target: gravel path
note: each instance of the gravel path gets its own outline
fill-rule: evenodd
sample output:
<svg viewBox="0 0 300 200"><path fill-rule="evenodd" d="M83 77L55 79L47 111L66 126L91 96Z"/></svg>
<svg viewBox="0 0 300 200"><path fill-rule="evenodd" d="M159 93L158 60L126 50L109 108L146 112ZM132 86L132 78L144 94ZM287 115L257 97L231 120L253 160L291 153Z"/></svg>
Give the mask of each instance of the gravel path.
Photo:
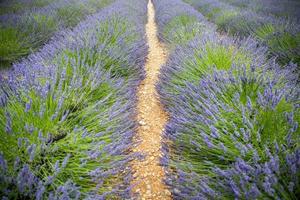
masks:
<svg viewBox="0 0 300 200"><path fill-rule="evenodd" d="M138 94L138 103L137 107L138 111L138 116L137 116L139 124L136 140L141 142L137 146L133 148L133 152L141 152L147 156L141 161L133 160L132 167L135 173L134 174L134 179L132 183L133 187L133 192L139 193L139 199L152 199L167 200L171 199L171 194L163 182L164 176L164 172L163 167L158 164L162 153L161 152L162 132L168 118L162 107L155 89L155 85L158 80L158 76L160 68L166 61L167 57L167 52L163 45L159 41L157 37L157 27L155 21L155 12L154 7L151 1L148 2L148 21L146 27L146 34L149 47L149 53L145 68L146 70L146 77L139 87Z"/></svg>

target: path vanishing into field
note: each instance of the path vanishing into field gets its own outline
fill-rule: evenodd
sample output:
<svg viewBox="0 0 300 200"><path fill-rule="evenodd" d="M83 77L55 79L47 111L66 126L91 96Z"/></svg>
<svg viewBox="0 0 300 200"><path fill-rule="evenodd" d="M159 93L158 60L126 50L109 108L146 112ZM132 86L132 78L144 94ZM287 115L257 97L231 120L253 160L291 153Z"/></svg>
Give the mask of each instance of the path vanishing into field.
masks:
<svg viewBox="0 0 300 200"><path fill-rule="evenodd" d="M134 179L132 183L134 192L139 194L139 199L152 199L167 200L171 199L171 194L165 185L163 181L165 175L163 168L159 163L162 155L161 150L162 135L163 129L167 121L168 117L159 101L158 95L155 89L155 85L158 80L159 71L161 66L166 62L167 56L167 52L163 45L159 41L157 37L157 27L155 21L155 12L153 4L150 0L148 4L148 21L146 25L146 34L149 47L149 53L145 67L146 73L146 77L142 82L138 90L138 100L137 107L138 113L137 118L139 125L137 132L136 140L140 142L138 146L134 147L133 152L140 152L146 155L145 159L133 161L132 166L134 173Z"/></svg>

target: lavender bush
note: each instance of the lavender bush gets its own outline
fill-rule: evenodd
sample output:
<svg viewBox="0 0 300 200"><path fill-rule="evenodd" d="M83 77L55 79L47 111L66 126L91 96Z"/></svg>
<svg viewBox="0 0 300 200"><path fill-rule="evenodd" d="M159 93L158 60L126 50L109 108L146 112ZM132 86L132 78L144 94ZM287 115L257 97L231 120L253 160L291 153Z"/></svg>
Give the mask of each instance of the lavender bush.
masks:
<svg viewBox="0 0 300 200"><path fill-rule="evenodd" d="M237 35L241 37L246 37L251 35L259 41L263 45L268 47L271 56L276 56L279 62L283 64L286 64L292 61L295 63L299 64L300 40L299 41L300 35L299 34L300 30L299 23L294 20L288 20L284 18L279 18L269 15L258 14L250 10L244 9L229 5L218 0L204 0L198 1L189 0L185 1L192 5L206 16L218 26L219 30L227 32L233 35Z"/></svg>
<svg viewBox="0 0 300 200"><path fill-rule="evenodd" d="M220 39L216 34L207 34L203 33L201 37L198 37L192 40L183 48L177 47L170 56L167 62L167 67L162 68L161 73L160 81L163 87L158 86L159 92L162 96L162 101L168 104L170 104L175 95L180 95L179 89L185 85L187 80L192 83L198 83L202 76L217 69L220 70L229 70L233 65L244 66L248 72L254 63L262 70L269 67L278 68L278 65L269 65L264 53L266 52L266 48L257 48L257 44L253 39L249 38L241 41L228 38L224 38ZM295 79L297 77L290 77L291 79Z"/></svg>
<svg viewBox="0 0 300 200"><path fill-rule="evenodd" d="M143 67L147 52L147 48L144 37L144 25L146 21L147 1L130 0L116 2L99 13L91 16L73 29L66 31L60 35L55 37L38 52L31 55L20 63L15 63L12 70L7 77L1 76L0 127L0 134L2 138L0 142L0 197L11 199L94 199L129 198L131 176L128 163L135 155L129 155L132 139L136 126L134 121L135 113L134 108L136 99L135 94L136 88L143 76Z"/></svg>
<svg viewBox="0 0 300 200"><path fill-rule="evenodd" d="M158 35L160 39L169 44L182 45L186 43L200 33L198 29L205 29L206 23L204 16L195 10L188 10L189 7L178 5L178 1L174 1L168 2L163 0L160 4L156 4L156 22L158 25L159 30ZM163 8L168 5L171 8L167 10ZM204 24L200 23L204 20Z"/></svg>
<svg viewBox="0 0 300 200"><path fill-rule="evenodd" d="M271 14L275 16L282 17L288 17L293 18L300 19L300 15L298 10L300 9L300 5L299 1L295 0L221 0L222 2L229 3L232 5L253 10L255 12L263 14Z"/></svg>
<svg viewBox="0 0 300 200"><path fill-rule="evenodd" d="M248 199L259 198L268 198L297 199L299 192L299 166L299 110L298 99L293 94L299 94L299 89L293 88L278 80L285 80L278 75L269 81L269 75L258 72L254 69L247 74L245 69L235 76L232 72L216 72L204 78L197 84L186 83L186 87L181 87L180 96L173 99L175 105L170 108L173 117L167 127L165 139L173 141L169 147L170 154L165 159L163 163L169 165L171 175L166 182L174 187L173 191L174 196L179 199L191 197L191 199L208 198L218 199L227 198L231 199L236 198Z"/></svg>
<svg viewBox="0 0 300 200"><path fill-rule="evenodd" d="M21 13L28 10L46 6L53 2L57 1L59 0L4 0L0 2L0 15L11 13Z"/></svg>
<svg viewBox="0 0 300 200"><path fill-rule="evenodd" d="M10 66L11 63L37 50L43 45L58 31L67 28L72 28L87 16L94 13L98 10L111 3L111 0L104 0L100 1L90 0L83 0L79 1L71 0L63 0L59 1L54 1L51 3L42 7L28 10L21 13L8 13L0 16L0 67L5 67Z"/></svg>
<svg viewBox="0 0 300 200"><path fill-rule="evenodd" d="M156 18L159 25L160 36L171 45L179 44L172 52L166 64L161 71L160 80L157 88L161 99L170 115L170 120L166 127L163 150L165 155L161 162L166 167L168 176L165 182L170 186L174 199L181 199L298 199L300 188L300 168L299 130L298 125L300 120L299 101L299 89L296 84L297 74L291 73L298 67L292 64L285 66L284 70L276 63L274 58L268 59L266 55L267 49L263 47L258 47L257 42L251 38L240 40L217 35L214 26L199 17L191 16L190 19L195 19L193 23L184 23L190 20L180 21L168 31L173 19L179 18L187 13L194 13L194 9L181 1L173 1L174 5L170 7L167 1L154 0L154 4L158 14ZM194 38L188 39L183 35L171 40L173 32L178 33L175 27L179 29L195 30ZM202 29L196 26L201 23Z"/></svg>

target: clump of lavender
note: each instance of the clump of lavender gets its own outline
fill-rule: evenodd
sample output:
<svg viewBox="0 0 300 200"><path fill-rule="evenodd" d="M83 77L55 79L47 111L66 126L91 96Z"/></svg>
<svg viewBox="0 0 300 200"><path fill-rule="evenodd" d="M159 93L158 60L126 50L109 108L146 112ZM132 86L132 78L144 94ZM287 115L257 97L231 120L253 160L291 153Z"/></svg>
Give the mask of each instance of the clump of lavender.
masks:
<svg viewBox="0 0 300 200"><path fill-rule="evenodd" d="M216 35L212 26L206 23L206 27L215 34L206 34L202 29L198 29L199 33L195 34L195 38L191 39L183 45L179 46L173 51L160 76L160 81L157 87L161 98L171 117L166 127L165 135L164 156L162 163L168 171L166 181L172 190L172 194L175 199L231 199L274 198L296 199L299 194L299 132L298 125L300 121L299 100L299 89L294 81L298 78L290 74L298 66L290 65L286 66L284 71L273 59L266 59L266 49L257 47L256 42L250 38L243 40L234 40ZM176 17L176 7L189 8L186 4L179 1L170 9L167 5L166 1L154 1L156 9L161 13L175 12L170 15ZM161 23L160 31L162 34L167 24ZM173 45L177 41L168 41ZM178 15L185 14L178 11Z"/></svg>
<svg viewBox="0 0 300 200"><path fill-rule="evenodd" d="M186 196L219 198L223 197L248 199L275 197L280 198L297 199L299 192L300 171L299 158L299 127L300 111L295 94L299 93L299 89L288 86L278 80L282 80L279 76L269 79L267 74L261 74L255 71L248 74L242 71L236 76L229 72L217 72L202 79L199 84L187 83L186 88L182 88L179 97L175 97L175 106L170 108L174 116L167 127L166 137L173 141L170 148L172 152L169 156L169 166L174 168L176 173L170 177L169 184L176 188L174 195L180 198Z"/></svg>
<svg viewBox="0 0 300 200"><path fill-rule="evenodd" d="M0 41L1 44L0 49L0 68L11 66L12 63L25 56L29 55L32 51L36 51L41 47L56 34L60 31L62 31L67 28L71 28L77 25L78 23L89 15L93 14L100 9L113 2L112 0L105 1L101 0L97 2L89 0L83 0L79 1L73 0L64 0L60 1L54 0L51 2L44 2L45 5L34 8L37 5L43 3L40 1L35 1L27 2L33 8L29 9L24 9L23 12L0 14L0 32L1 36ZM19 2L22 5L27 3L25 2ZM9 7L11 6L7 5L5 6Z"/></svg>
<svg viewBox="0 0 300 200"><path fill-rule="evenodd" d="M190 41L185 47L178 46L170 56L170 59L166 62L166 67L162 68L162 72L160 76L160 83L157 87L162 98L160 98L168 104L168 102L172 102L173 95L178 95L181 93L178 91L181 87L185 87L185 82L188 80L194 83L198 82L204 75L216 69L221 70L228 70L234 65L241 65L245 66L246 70L249 71L253 62L263 71L263 66L266 66L268 62L265 55L266 49L264 48L257 48L257 44L253 39L249 38L242 40L235 40L228 38L219 39L216 34L209 34L204 33L202 36Z"/></svg>
<svg viewBox="0 0 300 200"><path fill-rule="evenodd" d="M0 10L0 15L8 14L13 13L19 13L17 14L23 13L29 10L32 10L40 8L48 5L54 2L56 2L59 0L22 0L18 1L12 0L2 0L0 4L1 9Z"/></svg>
<svg viewBox="0 0 300 200"><path fill-rule="evenodd" d="M146 58L147 48L144 38L144 25L146 21L147 2L132 0L127 2L119 1L106 8L102 12L89 17L86 21L81 22L77 27L53 38L41 51L30 55L28 59L14 65L7 78L1 78L0 134L3 139L0 143L0 181L0 195L9 198L52 199L103 199L108 197L115 198L128 198L129 193L130 171L127 164L135 155L128 155L129 149L132 145L132 138L136 127L134 120L135 91L143 75L143 66Z"/></svg>
<svg viewBox="0 0 300 200"><path fill-rule="evenodd" d="M221 0L205 0L201 1L187 0L186 1L199 10L214 23L216 24L221 31L224 31L232 35L237 35L244 37L253 36L259 41L261 45L268 47L269 54L272 56L276 56L278 61L283 65L292 62L299 64L300 58L299 52L300 46L299 33L300 27L297 20L282 18L260 13L259 14L251 10L230 5L219 1Z"/></svg>
<svg viewBox="0 0 300 200"><path fill-rule="evenodd" d="M262 14L271 14L278 17L288 17L293 18L300 19L300 17L299 12L296 11L300 9L300 4L298 1L282 0L265 0L261 1L257 0L252 1L250 0L220 0L223 2L242 8L246 8L255 12Z"/></svg>
<svg viewBox="0 0 300 200"><path fill-rule="evenodd" d="M230 69L232 65L242 65L246 66L247 70L250 70L250 66L254 63L262 68L267 65L266 52L267 52L265 47L257 47L258 43L254 39L250 37L243 40L233 39L224 36L221 39L217 34L215 28L202 17L190 6L179 1L173 2L174 6L170 7L166 1L158 2L154 1L156 5L157 13L156 17L158 22L160 31L159 32L163 38L162 39L167 41L170 46L177 45L167 62L165 67L162 68L162 72L160 76L160 81L164 86L160 88L161 84L158 84L159 93L161 94L162 100L169 104L172 102L172 95L178 94L178 88L182 87L185 83L187 79L192 82L198 82L208 71L212 71L213 69L226 70ZM182 27L195 30L196 34L190 38L185 38L184 33L177 33L184 36L176 38L179 40L168 40L172 37L173 32L167 31L171 25L175 31L175 32ZM180 16L191 20L199 20L203 27L199 30L197 23L183 23L186 21L176 21ZM186 13L194 13L189 18ZM173 27L173 19L175 19L176 23ZM183 41L186 45L181 45Z"/></svg>
<svg viewBox="0 0 300 200"><path fill-rule="evenodd" d="M180 0L169 2L163 1L158 4L158 1L153 1L156 6L156 21L158 25L159 31L158 35L160 39L166 42L170 45L184 45L192 39L202 33L198 30L206 30L211 31L205 26L209 26L203 15L202 15L194 9L189 6L184 4L180 4Z"/></svg>

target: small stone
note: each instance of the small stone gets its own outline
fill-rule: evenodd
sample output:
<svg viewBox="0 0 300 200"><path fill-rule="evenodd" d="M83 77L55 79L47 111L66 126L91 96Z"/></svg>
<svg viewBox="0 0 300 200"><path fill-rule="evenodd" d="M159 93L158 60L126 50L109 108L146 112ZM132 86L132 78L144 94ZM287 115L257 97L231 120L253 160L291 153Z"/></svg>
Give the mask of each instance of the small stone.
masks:
<svg viewBox="0 0 300 200"><path fill-rule="evenodd" d="M147 190L151 190L151 186L149 185L145 186L147 187Z"/></svg>
<svg viewBox="0 0 300 200"><path fill-rule="evenodd" d="M154 156L152 156L151 155L150 160L154 160Z"/></svg>
<svg viewBox="0 0 300 200"><path fill-rule="evenodd" d="M180 192L176 187L174 190L174 193L179 194Z"/></svg>
<svg viewBox="0 0 300 200"><path fill-rule="evenodd" d="M142 126L145 126L147 124L145 122L141 120L140 122L139 120L139 124Z"/></svg>
<svg viewBox="0 0 300 200"><path fill-rule="evenodd" d="M171 192L169 190L165 189L164 191L166 195L171 195Z"/></svg>

